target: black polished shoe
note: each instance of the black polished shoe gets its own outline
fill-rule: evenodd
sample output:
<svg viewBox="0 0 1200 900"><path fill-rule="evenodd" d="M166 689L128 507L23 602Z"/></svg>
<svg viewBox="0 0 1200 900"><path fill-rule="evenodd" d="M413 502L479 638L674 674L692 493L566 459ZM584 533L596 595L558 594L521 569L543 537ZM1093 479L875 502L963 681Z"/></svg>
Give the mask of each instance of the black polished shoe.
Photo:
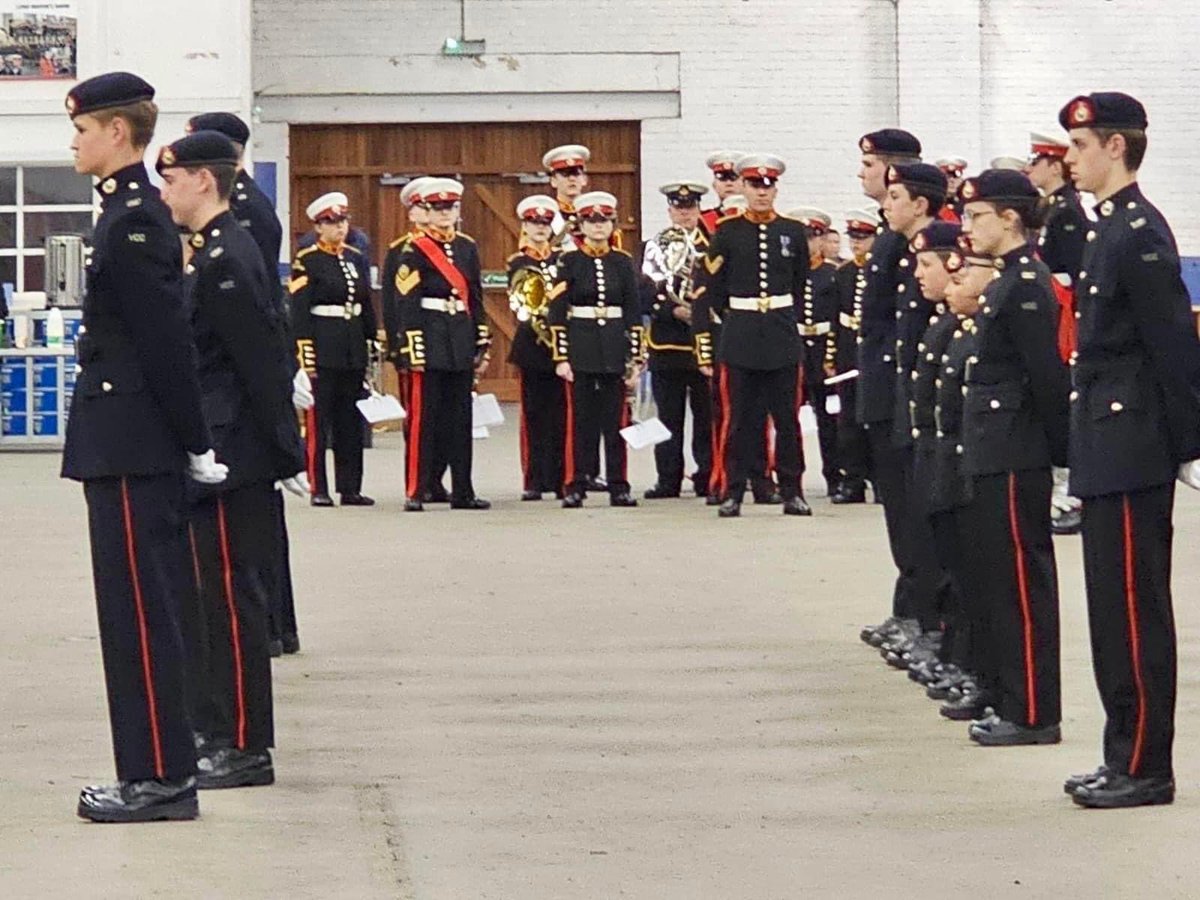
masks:
<svg viewBox="0 0 1200 900"><path fill-rule="evenodd" d="M866 497L865 484L861 483L855 486L843 481L839 486L837 491L830 496L830 502L837 505L854 504L861 504L866 503Z"/></svg>
<svg viewBox="0 0 1200 900"><path fill-rule="evenodd" d="M719 506L723 503L721 496L714 493L706 495L705 502L705 506Z"/></svg>
<svg viewBox="0 0 1200 900"><path fill-rule="evenodd" d="M608 491L608 486L605 480L596 476L588 476L586 483L586 491L593 492L604 493Z"/></svg>
<svg viewBox="0 0 1200 900"><path fill-rule="evenodd" d="M281 640L282 650L285 655L291 655L300 652L300 642L297 633L284 633Z"/></svg>
<svg viewBox="0 0 1200 900"><path fill-rule="evenodd" d="M195 785L200 789L223 789L274 784L273 762L269 750L259 753L230 748L225 748L209 756L201 757L197 762L198 773Z"/></svg>
<svg viewBox="0 0 1200 900"><path fill-rule="evenodd" d="M727 498L720 506L718 513L719 518L728 518L739 517L741 513L741 502L733 498Z"/></svg>
<svg viewBox="0 0 1200 900"><path fill-rule="evenodd" d="M451 500L450 507L453 510L488 510L492 507L490 501L477 497L473 497L461 500Z"/></svg>
<svg viewBox="0 0 1200 900"><path fill-rule="evenodd" d="M523 501L540 501L542 498L542 494L540 491L532 490L526 490L521 493L520 500Z"/></svg>
<svg viewBox="0 0 1200 900"><path fill-rule="evenodd" d="M276 658L282 656L283 652L283 647L282 640L278 639L271 639L268 644L269 654L271 658Z"/></svg>
<svg viewBox="0 0 1200 900"><path fill-rule="evenodd" d="M644 492L644 498L652 500L655 499L672 499L679 498L681 494L679 489L672 490L672 489L656 484Z"/></svg>
<svg viewBox="0 0 1200 900"><path fill-rule="evenodd" d="M1060 515L1051 519L1051 526L1053 534L1063 536L1079 534L1082 529L1082 515L1079 509L1061 511Z"/></svg>
<svg viewBox="0 0 1200 900"><path fill-rule="evenodd" d="M695 477L691 479L693 486L693 492L696 497L707 497L708 491L709 477Z"/></svg>
<svg viewBox="0 0 1200 900"><path fill-rule="evenodd" d="M414 498L411 498L406 500L403 508L405 512L420 512L424 511L424 507L422 501Z"/></svg>
<svg viewBox="0 0 1200 900"><path fill-rule="evenodd" d="M1063 784L1064 793L1070 795L1074 794L1077 789L1085 785L1098 780L1109 775L1110 771L1106 765L1101 764L1097 769L1090 773L1070 775L1065 780Z"/></svg>
<svg viewBox="0 0 1200 900"><path fill-rule="evenodd" d="M638 501L632 497L630 493L627 491L610 495L609 502L611 507L638 507Z"/></svg>
<svg viewBox="0 0 1200 900"><path fill-rule="evenodd" d="M812 510L803 498L799 496L787 499L783 502L782 511L784 515L803 516L812 516Z"/></svg>
<svg viewBox="0 0 1200 900"><path fill-rule="evenodd" d="M567 509L577 509L583 507L583 496L576 492L570 492L562 499L562 508Z"/></svg>
<svg viewBox="0 0 1200 900"><path fill-rule="evenodd" d="M333 500L328 494L322 493L316 493L311 496L310 501L310 505L316 507L332 507L335 505Z"/></svg>
<svg viewBox="0 0 1200 900"><path fill-rule="evenodd" d="M443 485L439 484L432 489L426 491L421 498L423 502L430 503L450 503L450 497Z"/></svg>
<svg viewBox="0 0 1200 900"><path fill-rule="evenodd" d="M353 506L368 507L376 505L374 499L360 493L356 494L343 494L340 498L342 506Z"/></svg>
<svg viewBox="0 0 1200 900"><path fill-rule="evenodd" d="M1062 743L1061 726L1057 724L1039 727L1028 727L997 718L973 724L969 727L969 738L981 746L1019 746L1048 745Z"/></svg>
<svg viewBox="0 0 1200 900"><path fill-rule="evenodd" d="M132 823L169 820L178 821L195 819L199 814L195 779L191 777L175 781L145 780L122 782L111 785L85 787L80 794L77 809L78 817L101 823Z"/></svg>
<svg viewBox="0 0 1200 900"><path fill-rule="evenodd" d="M1174 779L1160 778L1137 778L1110 772L1093 781L1080 785L1072 795L1072 800L1078 805L1089 808L1111 809L1151 805L1165 805L1173 803L1175 791Z"/></svg>
<svg viewBox="0 0 1200 900"><path fill-rule="evenodd" d="M769 488L756 486L752 492L754 504L771 505L778 505L783 503L783 499L778 489L771 485Z"/></svg>
<svg viewBox="0 0 1200 900"><path fill-rule="evenodd" d="M949 700L940 707L939 711L940 715L954 721L967 721L978 720L984 717L993 700L986 692L978 691L964 692L959 698Z"/></svg>

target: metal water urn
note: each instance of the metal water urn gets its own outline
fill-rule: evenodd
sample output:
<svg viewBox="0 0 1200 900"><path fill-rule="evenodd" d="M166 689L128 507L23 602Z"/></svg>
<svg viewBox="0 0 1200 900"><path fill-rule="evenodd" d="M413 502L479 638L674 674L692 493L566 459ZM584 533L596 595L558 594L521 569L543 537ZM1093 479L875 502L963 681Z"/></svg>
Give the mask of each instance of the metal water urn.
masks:
<svg viewBox="0 0 1200 900"><path fill-rule="evenodd" d="M82 237L74 234L48 235L45 240L45 252L44 287L48 303L61 307L79 307L82 303L85 288L86 248Z"/></svg>

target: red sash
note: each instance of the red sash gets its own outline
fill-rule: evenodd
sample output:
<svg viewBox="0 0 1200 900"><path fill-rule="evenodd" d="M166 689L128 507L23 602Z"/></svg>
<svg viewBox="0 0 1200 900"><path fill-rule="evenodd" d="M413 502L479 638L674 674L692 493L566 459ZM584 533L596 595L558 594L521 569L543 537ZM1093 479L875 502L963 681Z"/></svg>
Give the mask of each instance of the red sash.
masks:
<svg viewBox="0 0 1200 900"><path fill-rule="evenodd" d="M1077 343L1077 326L1075 316L1075 301L1073 288L1065 286L1052 276L1051 283L1052 288L1060 307L1060 311L1058 327L1058 344L1060 355L1065 363L1069 361Z"/></svg>
<svg viewBox="0 0 1200 900"><path fill-rule="evenodd" d="M470 294L465 276L446 256L439 244L426 235L422 235L413 240L413 244L423 253L434 267L451 286L460 300L465 304L470 312Z"/></svg>

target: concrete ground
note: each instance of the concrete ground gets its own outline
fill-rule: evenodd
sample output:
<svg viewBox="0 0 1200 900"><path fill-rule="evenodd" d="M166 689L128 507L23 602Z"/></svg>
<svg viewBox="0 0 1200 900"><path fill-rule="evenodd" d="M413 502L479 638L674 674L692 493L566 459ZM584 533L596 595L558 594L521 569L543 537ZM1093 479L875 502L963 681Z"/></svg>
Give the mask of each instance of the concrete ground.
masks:
<svg viewBox="0 0 1200 900"><path fill-rule="evenodd" d="M1051 748L978 749L909 682L858 641L858 628L885 615L892 576L878 507L832 508L812 482L815 519L785 519L776 508L748 507L741 521L720 521L697 500L663 501L615 511L594 500L581 512L519 501L515 428L510 423L477 444L477 488L497 504L492 512L403 514L400 441L389 434L367 456L367 490L381 502L373 509L316 509L289 503L303 653L276 663L277 786L203 795L203 818L193 823L118 827L85 824L73 815L79 787L112 774L81 491L58 478L52 455L0 455L0 599L0 896L8 898L108 897L375 898L558 900L625 897L757 900L893 896L933 898L1196 897L1193 853L1200 842L1197 576L1200 496L1182 494L1177 515L1176 600L1182 649L1178 733L1179 801L1172 807L1119 812L1077 810L1060 791L1061 777L1096 765L1101 724L1086 641L1079 539L1058 539L1062 591L1065 743ZM652 482L652 456L643 450L630 466L639 490Z"/></svg>

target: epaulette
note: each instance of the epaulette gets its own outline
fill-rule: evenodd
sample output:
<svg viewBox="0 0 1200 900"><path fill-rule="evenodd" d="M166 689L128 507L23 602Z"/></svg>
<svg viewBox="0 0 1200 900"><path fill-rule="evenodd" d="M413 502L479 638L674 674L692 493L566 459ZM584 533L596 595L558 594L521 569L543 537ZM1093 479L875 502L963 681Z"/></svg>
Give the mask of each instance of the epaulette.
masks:
<svg viewBox="0 0 1200 900"><path fill-rule="evenodd" d="M397 238L389 244L389 249L394 249L398 247L402 244L410 240L412 233L411 231L405 233Z"/></svg>
<svg viewBox="0 0 1200 900"><path fill-rule="evenodd" d="M467 240L473 244L477 243L473 237L466 233L461 231L456 233L456 236L461 237Z"/></svg>
<svg viewBox="0 0 1200 900"><path fill-rule="evenodd" d="M348 244L344 244L343 249L351 251L358 255L362 255L362 251L361 251L354 247Z"/></svg>
<svg viewBox="0 0 1200 900"><path fill-rule="evenodd" d="M613 247L610 252L618 253L626 256L632 258L632 254L628 251L622 248Z"/></svg>
<svg viewBox="0 0 1200 900"><path fill-rule="evenodd" d="M521 251L516 251L508 257L505 261L506 265L511 264L515 260L520 257L526 255Z"/></svg>
<svg viewBox="0 0 1200 900"><path fill-rule="evenodd" d="M739 212L734 212L718 219L715 224L715 228L719 228L723 224L733 220L741 218L742 214Z"/></svg>
<svg viewBox="0 0 1200 900"><path fill-rule="evenodd" d="M297 251L294 259L298 259L302 257L318 250L320 248L315 244Z"/></svg>

